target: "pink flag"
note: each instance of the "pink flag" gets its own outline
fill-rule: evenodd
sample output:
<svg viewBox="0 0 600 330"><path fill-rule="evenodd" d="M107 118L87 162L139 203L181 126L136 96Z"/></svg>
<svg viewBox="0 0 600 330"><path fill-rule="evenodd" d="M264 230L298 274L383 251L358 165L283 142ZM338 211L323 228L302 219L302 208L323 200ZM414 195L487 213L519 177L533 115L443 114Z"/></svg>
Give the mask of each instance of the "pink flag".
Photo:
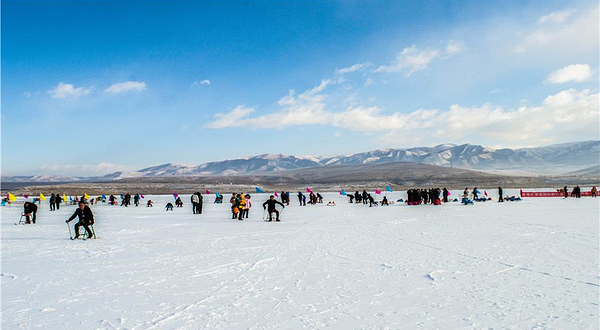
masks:
<svg viewBox="0 0 600 330"><path fill-rule="evenodd" d="M23 195L25 199L26 197L26 199L29 198L29 195Z"/></svg>
<svg viewBox="0 0 600 330"><path fill-rule="evenodd" d="M449 190L448 191L448 196L452 195L451 194Z"/></svg>
<svg viewBox="0 0 600 330"><path fill-rule="evenodd" d="M205 192L207 195L211 193L210 192L208 189L205 189Z"/></svg>
<svg viewBox="0 0 600 330"><path fill-rule="evenodd" d="M487 197L488 196L487 191L484 191L485 196Z"/></svg>
<svg viewBox="0 0 600 330"><path fill-rule="evenodd" d="M277 192L274 192L274 194L276 197L280 197L279 196Z"/></svg>
<svg viewBox="0 0 600 330"><path fill-rule="evenodd" d="M310 193L311 192L313 191L311 189L307 187L306 190L306 191Z"/></svg>
<svg viewBox="0 0 600 330"><path fill-rule="evenodd" d="M143 200L145 198L143 194L140 194L140 196Z"/></svg>
<svg viewBox="0 0 600 330"><path fill-rule="evenodd" d="M377 194L381 194L381 191L379 190L375 190L376 195Z"/></svg>
<svg viewBox="0 0 600 330"><path fill-rule="evenodd" d="M177 193L173 193L174 198L177 198L179 195Z"/></svg>

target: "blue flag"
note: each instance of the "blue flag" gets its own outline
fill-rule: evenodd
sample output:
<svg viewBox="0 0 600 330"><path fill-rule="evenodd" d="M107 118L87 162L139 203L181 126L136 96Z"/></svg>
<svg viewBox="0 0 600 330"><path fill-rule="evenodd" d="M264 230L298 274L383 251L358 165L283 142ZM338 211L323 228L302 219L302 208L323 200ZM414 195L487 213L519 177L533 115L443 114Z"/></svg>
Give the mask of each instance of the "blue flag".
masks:
<svg viewBox="0 0 600 330"><path fill-rule="evenodd" d="M105 201L106 197L105 194L102 194L102 199L104 199Z"/></svg>
<svg viewBox="0 0 600 330"><path fill-rule="evenodd" d="M340 194L345 196L348 194L343 190L344 189L340 190Z"/></svg>
<svg viewBox="0 0 600 330"><path fill-rule="evenodd" d="M257 193L264 193L264 191L258 187L255 188Z"/></svg>
<svg viewBox="0 0 600 330"><path fill-rule="evenodd" d="M390 186L388 185L386 185L386 189L387 191L392 192L392 190Z"/></svg>

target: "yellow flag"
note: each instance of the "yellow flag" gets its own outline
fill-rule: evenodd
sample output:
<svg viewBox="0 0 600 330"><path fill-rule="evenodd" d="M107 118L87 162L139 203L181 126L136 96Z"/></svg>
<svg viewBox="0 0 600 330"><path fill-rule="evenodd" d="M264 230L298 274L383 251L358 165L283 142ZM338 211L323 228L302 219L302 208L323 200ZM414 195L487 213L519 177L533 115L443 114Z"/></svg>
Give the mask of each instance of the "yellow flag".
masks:
<svg viewBox="0 0 600 330"><path fill-rule="evenodd" d="M90 197L86 192L84 195L84 198L89 200L90 198Z"/></svg>
<svg viewBox="0 0 600 330"><path fill-rule="evenodd" d="M9 191L8 196L10 201L12 202L16 201L17 197L11 193Z"/></svg>
<svg viewBox="0 0 600 330"><path fill-rule="evenodd" d="M42 194L44 193L40 193L40 199L42 200L46 200L46 197Z"/></svg>
<svg viewBox="0 0 600 330"><path fill-rule="evenodd" d="M64 193L63 196L63 202L65 202L66 204L67 198L65 194Z"/></svg>

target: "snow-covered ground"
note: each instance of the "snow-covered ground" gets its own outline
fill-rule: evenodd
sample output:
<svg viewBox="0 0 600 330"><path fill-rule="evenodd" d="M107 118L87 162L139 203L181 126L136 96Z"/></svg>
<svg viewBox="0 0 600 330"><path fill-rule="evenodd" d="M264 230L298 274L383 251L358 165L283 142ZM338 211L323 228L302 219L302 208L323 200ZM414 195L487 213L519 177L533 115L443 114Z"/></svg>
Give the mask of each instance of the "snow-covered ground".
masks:
<svg viewBox="0 0 600 330"><path fill-rule="evenodd" d="M441 206L418 206L394 205L372 208L349 203L337 194L325 194L325 200L336 200L337 206L322 205L299 207L293 193L291 205L282 212L282 222L263 222L261 203L267 196L253 194L254 207L247 221L231 220L226 195L224 204L212 204L213 196L205 197L204 214L193 216L188 196L182 196L186 207L165 213L164 205L172 196L145 196L155 202L155 208L94 205L97 240L71 241L65 220L76 208L70 205L52 213L42 204L37 225L15 226L23 206L1 208L2 259L2 329L389 329L599 329L599 199L530 198L520 202L488 202L467 206L452 202ZM391 201L405 194L393 193L387 195Z"/></svg>

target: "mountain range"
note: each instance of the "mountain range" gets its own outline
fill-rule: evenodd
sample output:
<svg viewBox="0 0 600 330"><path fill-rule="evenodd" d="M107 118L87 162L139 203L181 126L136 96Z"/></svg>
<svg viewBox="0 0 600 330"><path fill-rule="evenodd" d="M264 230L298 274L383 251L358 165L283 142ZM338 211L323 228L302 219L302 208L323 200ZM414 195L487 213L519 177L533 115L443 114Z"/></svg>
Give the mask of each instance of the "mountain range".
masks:
<svg viewBox="0 0 600 330"><path fill-rule="evenodd" d="M199 165L191 165L170 163L154 166L131 172L117 172L99 177L32 176L2 177L3 182L65 182L88 181L112 181L124 179L162 177L203 176L228 176L266 174L292 170L345 165L346 170L351 165L362 165L401 162L417 163L496 173L538 175L549 175L575 173L582 170L597 172L600 161L600 141L585 141L530 148L511 149L507 148L498 149L470 144L444 144L431 147L419 147L404 149L383 149L354 154L337 156L299 156L276 154L265 154L251 157L212 162Z"/></svg>

